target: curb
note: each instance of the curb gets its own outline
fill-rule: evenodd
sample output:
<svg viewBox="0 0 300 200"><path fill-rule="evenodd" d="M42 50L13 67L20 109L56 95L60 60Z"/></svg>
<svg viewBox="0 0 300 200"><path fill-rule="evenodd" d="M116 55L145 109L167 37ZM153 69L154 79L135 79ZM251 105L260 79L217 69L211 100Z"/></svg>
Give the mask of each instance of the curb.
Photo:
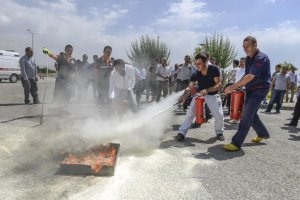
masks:
<svg viewBox="0 0 300 200"><path fill-rule="evenodd" d="M281 110L286 110L293 111L295 106L296 105L285 105L283 104L281 108ZM268 105L269 104L261 104L260 107L262 109L266 109ZM273 107L274 109L274 104Z"/></svg>

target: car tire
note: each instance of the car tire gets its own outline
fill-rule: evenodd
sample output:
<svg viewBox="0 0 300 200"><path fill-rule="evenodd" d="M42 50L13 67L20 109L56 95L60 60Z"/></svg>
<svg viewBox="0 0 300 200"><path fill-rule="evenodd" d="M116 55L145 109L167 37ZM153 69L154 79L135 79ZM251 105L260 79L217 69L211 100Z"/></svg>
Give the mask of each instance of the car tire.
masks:
<svg viewBox="0 0 300 200"><path fill-rule="evenodd" d="M12 74L9 79L10 82L12 83L16 83L18 79L18 78L17 74Z"/></svg>

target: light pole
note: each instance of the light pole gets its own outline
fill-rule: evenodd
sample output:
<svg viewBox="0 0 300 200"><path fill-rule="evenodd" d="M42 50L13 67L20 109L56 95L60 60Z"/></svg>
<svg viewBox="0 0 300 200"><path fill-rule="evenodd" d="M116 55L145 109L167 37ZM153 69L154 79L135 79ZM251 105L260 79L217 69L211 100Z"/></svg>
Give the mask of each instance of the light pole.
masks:
<svg viewBox="0 0 300 200"><path fill-rule="evenodd" d="M28 28L27 31L31 33L32 35L32 50L34 53L34 34L37 34L33 32Z"/></svg>
<svg viewBox="0 0 300 200"><path fill-rule="evenodd" d="M160 57L159 46L159 36L157 36L157 55L158 63L160 63L161 59L160 61L159 55Z"/></svg>

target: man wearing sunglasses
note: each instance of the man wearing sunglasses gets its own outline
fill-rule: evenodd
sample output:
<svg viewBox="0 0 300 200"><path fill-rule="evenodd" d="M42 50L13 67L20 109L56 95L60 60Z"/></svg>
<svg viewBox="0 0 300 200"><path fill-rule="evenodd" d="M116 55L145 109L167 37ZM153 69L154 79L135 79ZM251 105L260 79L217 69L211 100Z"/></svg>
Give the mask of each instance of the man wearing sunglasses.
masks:
<svg viewBox="0 0 300 200"><path fill-rule="evenodd" d="M198 82L197 90L198 94L204 96L206 104L207 104L212 114L215 119L214 128L215 126L215 131L218 140L222 141L226 140L223 135L224 127L224 118L221 99L218 93L222 86L220 78L220 71L216 66L208 64L208 60L207 56L202 54L195 55L195 64L197 71L193 73L190 79L189 88L191 91L195 86ZM179 132L176 138L179 141L183 141L190 127L195 116L195 97L193 97L183 123L179 128ZM185 96L178 100L180 102L185 101Z"/></svg>

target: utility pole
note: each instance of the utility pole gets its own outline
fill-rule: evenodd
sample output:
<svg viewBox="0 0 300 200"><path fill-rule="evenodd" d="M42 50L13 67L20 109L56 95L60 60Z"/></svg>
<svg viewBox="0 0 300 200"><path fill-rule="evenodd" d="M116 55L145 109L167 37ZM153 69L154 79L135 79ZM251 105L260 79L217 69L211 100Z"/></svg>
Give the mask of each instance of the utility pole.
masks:
<svg viewBox="0 0 300 200"><path fill-rule="evenodd" d="M158 63L160 63L159 52L159 36L157 36L157 55Z"/></svg>
<svg viewBox="0 0 300 200"><path fill-rule="evenodd" d="M32 49L34 53L34 34L37 34L33 32L28 28L27 31L31 33L32 35Z"/></svg>

